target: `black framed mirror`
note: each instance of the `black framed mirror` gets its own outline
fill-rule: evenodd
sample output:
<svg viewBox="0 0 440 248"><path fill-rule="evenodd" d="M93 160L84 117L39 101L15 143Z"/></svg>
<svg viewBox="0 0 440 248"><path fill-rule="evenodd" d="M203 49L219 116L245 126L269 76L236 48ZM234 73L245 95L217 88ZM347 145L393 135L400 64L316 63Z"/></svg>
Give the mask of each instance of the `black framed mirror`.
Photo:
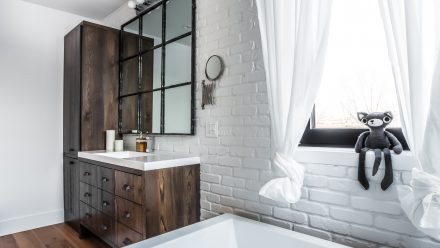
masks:
<svg viewBox="0 0 440 248"><path fill-rule="evenodd" d="M131 20L121 26L119 67L120 71L119 92L119 132L123 134L138 132L165 135L193 135L195 131L194 119L195 111L195 28L195 0L163 0L156 3Z"/></svg>

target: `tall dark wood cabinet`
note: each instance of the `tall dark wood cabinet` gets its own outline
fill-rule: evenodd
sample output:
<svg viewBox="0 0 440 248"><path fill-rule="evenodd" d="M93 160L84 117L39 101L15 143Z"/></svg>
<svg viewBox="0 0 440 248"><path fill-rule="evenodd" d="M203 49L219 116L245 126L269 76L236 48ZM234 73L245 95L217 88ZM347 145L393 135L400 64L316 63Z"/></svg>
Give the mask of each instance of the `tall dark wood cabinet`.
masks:
<svg viewBox="0 0 440 248"><path fill-rule="evenodd" d="M79 230L80 215L79 204L79 164L77 156L79 150L105 150L105 130L117 130L118 112L118 69L119 47L119 30L114 29L87 22L83 22L65 36L64 47L64 89L63 112L63 142L64 164L63 172L65 221L75 229Z"/></svg>

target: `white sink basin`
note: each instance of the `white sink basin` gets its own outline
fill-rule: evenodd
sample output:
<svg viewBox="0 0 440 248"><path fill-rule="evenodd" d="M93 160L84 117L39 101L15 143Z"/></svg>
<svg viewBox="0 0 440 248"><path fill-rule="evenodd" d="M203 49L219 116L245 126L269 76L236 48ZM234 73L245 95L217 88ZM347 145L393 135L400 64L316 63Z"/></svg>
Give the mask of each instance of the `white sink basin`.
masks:
<svg viewBox="0 0 440 248"><path fill-rule="evenodd" d="M147 153L139 152L127 151L123 151L121 152L112 152L100 153L96 153L96 155L104 156L114 158L124 159L128 158L145 157L150 155Z"/></svg>

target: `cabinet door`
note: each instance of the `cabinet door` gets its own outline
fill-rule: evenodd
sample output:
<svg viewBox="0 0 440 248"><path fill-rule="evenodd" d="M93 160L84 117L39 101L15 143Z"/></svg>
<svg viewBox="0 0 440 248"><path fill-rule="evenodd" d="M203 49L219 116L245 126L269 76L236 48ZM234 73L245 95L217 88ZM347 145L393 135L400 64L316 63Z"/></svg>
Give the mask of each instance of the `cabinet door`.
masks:
<svg viewBox="0 0 440 248"><path fill-rule="evenodd" d="M87 23L82 26L83 30L82 43L82 61L81 76L82 74L81 89L81 149L85 151L92 150L101 150L105 149L105 130L117 130L118 108L118 68L119 34L118 30Z"/></svg>
<svg viewBox="0 0 440 248"><path fill-rule="evenodd" d="M79 164L77 159L70 158L68 157L64 157L63 168L63 175L64 197L64 206L65 222L73 228L79 232L79 217L80 219L79 212Z"/></svg>
<svg viewBox="0 0 440 248"><path fill-rule="evenodd" d="M77 153L80 149L80 104L81 72L81 28L77 27L65 36L64 45L65 46L64 53L64 88L63 111L63 149L64 153L73 156L77 156Z"/></svg>

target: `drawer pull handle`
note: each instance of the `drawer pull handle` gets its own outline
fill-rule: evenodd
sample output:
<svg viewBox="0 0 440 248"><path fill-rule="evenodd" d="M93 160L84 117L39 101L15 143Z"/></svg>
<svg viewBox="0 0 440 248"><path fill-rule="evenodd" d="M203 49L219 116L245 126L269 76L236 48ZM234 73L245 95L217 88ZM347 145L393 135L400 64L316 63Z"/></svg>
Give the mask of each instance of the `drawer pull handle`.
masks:
<svg viewBox="0 0 440 248"><path fill-rule="evenodd" d="M133 244L132 243L132 242L129 238L125 238L122 243L125 245Z"/></svg>
<svg viewBox="0 0 440 248"><path fill-rule="evenodd" d="M90 172L84 172L83 175L86 176L90 176L91 175Z"/></svg>
<svg viewBox="0 0 440 248"><path fill-rule="evenodd" d="M110 180L106 177L102 177L102 182L108 182Z"/></svg>
<svg viewBox="0 0 440 248"><path fill-rule="evenodd" d="M90 193L86 192L85 194L84 192L84 197L90 197L92 195Z"/></svg>
<svg viewBox="0 0 440 248"><path fill-rule="evenodd" d="M102 224L101 227L102 230L107 231L108 230L108 226L104 224Z"/></svg>
<svg viewBox="0 0 440 248"><path fill-rule="evenodd" d="M69 151L71 152L76 151L72 148L70 148Z"/></svg>
<svg viewBox="0 0 440 248"><path fill-rule="evenodd" d="M88 220L89 219L91 218L91 214L87 213L86 212L85 216Z"/></svg>
<svg viewBox="0 0 440 248"><path fill-rule="evenodd" d="M76 163L73 161L68 162L72 165Z"/></svg>
<svg viewBox="0 0 440 248"><path fill-rule="evenodd" d="M124 217L127 219L131 218L131 216L130 212L126 211L125 213L124 211Z"/></svg>
<svg viewBox="0 0 440 248"><path fill-rule="evenodd" d="M126 191L130 191L131 189L130 185L125 184L123 187L123 190Z"/></svg>
<svg viewBox="0 0 440 248"><path fill-rule="evenodd" d="M105 201L103 201L102 206L105 207L109 206L109 202Z"/></svg>

